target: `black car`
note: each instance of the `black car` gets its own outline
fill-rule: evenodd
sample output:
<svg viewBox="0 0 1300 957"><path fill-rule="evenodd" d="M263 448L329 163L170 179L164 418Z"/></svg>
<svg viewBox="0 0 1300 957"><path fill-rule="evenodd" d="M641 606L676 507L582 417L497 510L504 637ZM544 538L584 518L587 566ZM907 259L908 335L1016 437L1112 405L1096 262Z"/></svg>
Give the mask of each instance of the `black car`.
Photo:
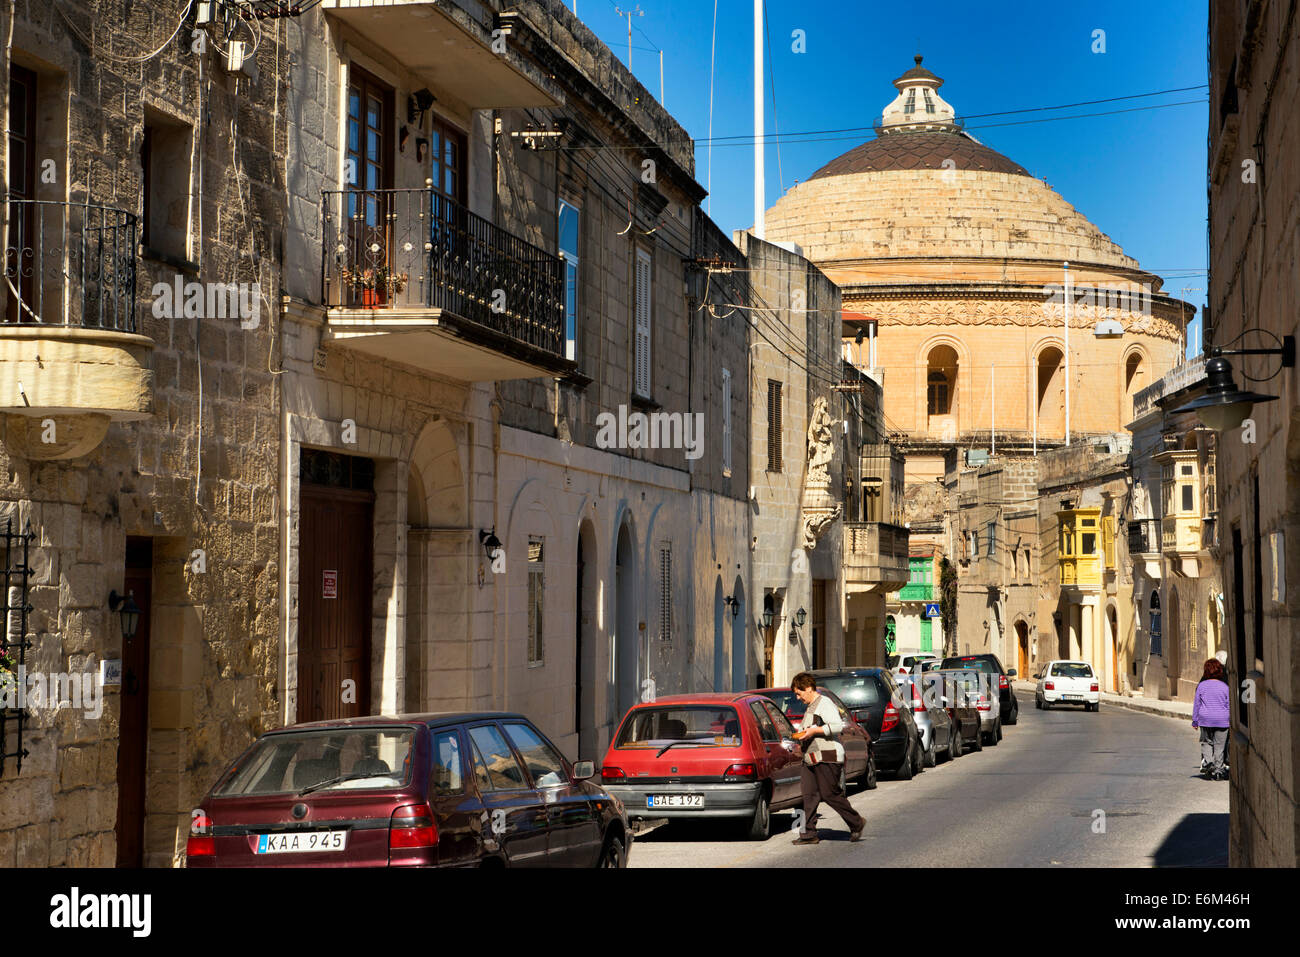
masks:
<svg viewBox="0 0 1300 957"><path fill-rule="evenodd" d="M193 813L187 852L187 867L520 866L625 867L632 834L623 805L592 780L593 762L570 763L526 717L517 713L477 712L364 717L302 723L263 734L231 765Z"/></svg>
<svg viewBox="0 0 1300 957"><path fill-rule="evenodd" d="M1018 714L1018 704L1011 679L1017 675L1016 669L1005 670L995 654L983 654L948 657L944 659L940 667L944 670L975 670L989 675L996 681L999 692L1001 722L1004 726L1017 724Z"/></svg>
<svg viewBox="0 0 1300 957"><path fill-rule="evenodd" d="M856 720L872 736L871 752L877 769L894 773L905 781L924 769L920 735L911 709L905 701L893 675L886 669L875 667L856 668L815 670L811 672L818 684L835 694Z"/></svg>

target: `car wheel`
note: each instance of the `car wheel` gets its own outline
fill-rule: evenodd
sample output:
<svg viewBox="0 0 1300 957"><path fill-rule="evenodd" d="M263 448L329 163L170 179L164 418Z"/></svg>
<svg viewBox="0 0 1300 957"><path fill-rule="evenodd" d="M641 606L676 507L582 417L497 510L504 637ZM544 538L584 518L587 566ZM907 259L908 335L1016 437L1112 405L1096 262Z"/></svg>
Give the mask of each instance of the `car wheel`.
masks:
<svg viewBox="0 0 1300 957"><path fill-rule="evenodd" d="M929 747L924 750L922 754L922 763L925 768L934 768L937 762L934 746L932 740Z"/></svg>
<svg viewBox="0 0 1300 957"><path fill-rule="evenodd" d="M1045 698L1043 699L1042 708L1044 710L1052 710L1052 703Z"/></svg>
<svg viewBox="0 0 1300 957"><path fill-rule="evenodd" d="M963 753L964 744L960 726L954 723L952 731L952 736L950 741L949 752L950 759L954 759L960 757Z"/></svg>
<svg viewBox="0 0 1300 957"><path fill-rule="evenodd" d="M980 729L974 737L971 747L971 752L977 752L982 751L984 734Z"/></svg>
<svg viewBox="0 0 1300 957"><path fill-rule="evenodd" d="M1100 706L1100 702L1091 704L1091 709L1094 713L1099 712Z"/></svg>
<svg viewBox="0 0 1300 957"><path fill-rule="evenodd" d="M1016 725L1018 718L1018 702L1016 701L1010 711L1006 723L1008 725Z"/></svg>
<svg viewBox="0 0 1300 957"><path fill-rule="evenodd" d="M770 836L771 826L771 820L770 805L768 796L764 790L759 795L753 818L749 825L748 836L749 840L765 840Z"/></svg>
<svg viewBox="0 0 1300 957"><path fill-rule="evenodd" d="M874 756L870 756L866 774L864 778L865 783L864 787L868 790L876 789L878 785L876 763L875 765Z"/></svg>
<svg viewBox="0 0 1300 957"><path fill-rule="evenodd" d="M914 744L913 751L912 764L913 776L918 775L922 773L927 765L925 761L924 752L919 735Z"/></svg>
<svg viewBox="0 0 1300 957"><path fill-rule="evenodd" d="M610 836L606 841L599 860L598 867L603 868L621 868L626 866L626 862L623 843L618 836Z"/></svg>
<svg viewBox="0 0 1300 957"><path fill-rule="evenodd" d="M1043 704L1042 699L1035 695L1035 708L1038 710L1042 710Z"/></svg>
<svg viewBox="0 0 1300 957"><path fill-rule="evenodd" d="M915 760L913 750L909 746L909 749L895 773L896 780L912 780L914 773L914 762Z"/></svg>
<svg viewBox="0 0 1300 957"><path fill-rule="evenodd" d="M1002 738L1002 725L1000 719L995 724L994 730L990 733L990 737L988 744L995 746L999 743Z"/></svg>

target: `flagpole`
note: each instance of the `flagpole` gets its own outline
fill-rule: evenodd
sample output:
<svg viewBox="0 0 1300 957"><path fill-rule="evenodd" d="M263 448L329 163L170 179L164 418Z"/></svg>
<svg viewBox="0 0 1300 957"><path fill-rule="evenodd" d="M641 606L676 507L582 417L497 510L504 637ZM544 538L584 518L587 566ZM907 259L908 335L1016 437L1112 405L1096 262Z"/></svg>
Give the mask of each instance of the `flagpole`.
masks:
<svg viewBox="0 0 1300 957"><path fill-rule="evenodd" d="M763 83L764 71L763 48L764 35L763 0L754 0L754 77L754 117L755 139L754 170L754 235L761 240L765 235L765 189L764 94Z"/></svg>

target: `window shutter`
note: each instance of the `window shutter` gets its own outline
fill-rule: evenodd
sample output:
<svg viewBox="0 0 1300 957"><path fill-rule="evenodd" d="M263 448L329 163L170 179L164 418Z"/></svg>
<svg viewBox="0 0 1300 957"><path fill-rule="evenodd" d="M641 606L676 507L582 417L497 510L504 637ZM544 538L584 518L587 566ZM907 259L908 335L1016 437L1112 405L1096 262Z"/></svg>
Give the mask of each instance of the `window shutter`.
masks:
<svg viewBox="0 0 1300 957"><path fill-rule="evenodd" d="M634 359L634 391L640 396L650 398L651 384L651 257L646 251L638 249L636 253Z"/></svg>
<svg viewBox="0 0 1300 957"><path fill-rule="evenodd" d="M733 441L732 432L731 407L732 389L731 374L729 370L722 369L722 397L723 419L722 439L723 443L722 452L722 466L724 475L730 475L732 468L732 445Z"/></svg>
<svg viewBox="0 0 1300 957"><path fill-rule="evenodd" d="M782 384L774 380L768 380L768 471L777 472L782 472L782 421L781 394Z"/></svg>
<svg viewBox="0 0 1300 957"><path fill-rule="evenodd" d="M1104 516L1103 521L1103 546L1105 553L1105 567L1112 569L1116 568L1115 543L1115 516Z"/></svg>
<svg viewBox="0 0 1300 957"><path fill-rule="evenodd" d="M672 638L672 565L671 546L663 546L660 550L661 579L660 606L660 640L671 642Z"/></svg>

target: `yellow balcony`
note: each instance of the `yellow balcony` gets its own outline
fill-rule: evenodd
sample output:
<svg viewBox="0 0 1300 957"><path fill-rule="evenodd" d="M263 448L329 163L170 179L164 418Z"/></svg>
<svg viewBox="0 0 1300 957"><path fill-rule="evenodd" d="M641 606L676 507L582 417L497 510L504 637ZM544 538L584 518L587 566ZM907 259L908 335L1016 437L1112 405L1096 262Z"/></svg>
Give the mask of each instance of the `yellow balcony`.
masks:
<svg viewBox="0 0 1300 957"><path fill-rule="evenodd" d="M1083 590L1099 590L1102 583L1101 526L1101 508L1081 508L1057 511L1059 533L1058 562L1061 586Z"/></svg>
<svg viewBox="0 0 1300 957"><path fill-rule="evenodd" d="M846 591L850 593L885 593L897 591L909 582L910 577L909 554L909 532L905 527L879 522L844 523L844 556L843 561Z"/></svg>
<svg viewBox="0 0 1300 957"><path fill-rule="evenodd" d="M147 419L153 407L152 339L136 333L136 216L119 210L86 204L17 200L9 204L9 241L0 298L5 320L0 323L0 411L7 419L3 442L14 452L32 460L70 459L90 453L102 440L112 422Z"/></svg>

